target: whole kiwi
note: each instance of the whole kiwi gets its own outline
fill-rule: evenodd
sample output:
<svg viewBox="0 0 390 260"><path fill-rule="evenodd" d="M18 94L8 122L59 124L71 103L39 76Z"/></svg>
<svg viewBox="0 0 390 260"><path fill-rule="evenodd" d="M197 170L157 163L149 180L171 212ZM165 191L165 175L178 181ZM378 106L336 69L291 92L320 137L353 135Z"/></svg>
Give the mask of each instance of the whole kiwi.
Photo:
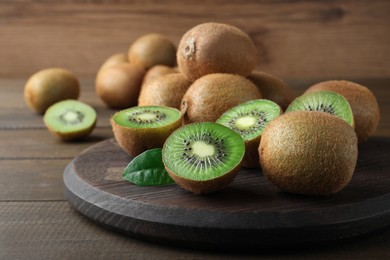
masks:
<svg viewBox="0 0 390 260"><path fill-rule="evenodd" d="M181 111L183 115L183 123L186 124L197 122L215 122L224 112L233 107L244 102L255 99L260 99L261 95L256 86L250 81L244 77L237 75L222 73L215 73L203 76L194 82L189 88L183 97L181 105Z"/></svg>
<svg viewBox="0 0 390 260"><path fill-rule="evenodd" d="M103 101L106 105L112 108L126 108L137 105L138 99L143 78L145 73L143 69L129 63L121 63L115 65L109 66L103 69L98 73L96 81L96 91L98 95Z"/></svg>
<svg viewBox="0 0 390 260"><path fill-rule="evenodd" d="M220 23L204 23L194 27L185 33L180 41L177 52L177 60L179 69L184 76L193 81L204 75L214 73L229 73L247 76L253 71L257 64L257 50L255 44L247 34L238 28L231 25Z"/></svg>
<svg viewBox="0 0 390 260"><path fill-rule="evenodd" d="M153 80L142 85L141 91L139 96L138 103L139 106L166 106L175 108L180 109L181 102L184 95L188 89L191 84L182 74L178 73L169 74L158 77Z"/></svg>
<svg viewBox="0 0 390 260"><path fill-rule="evenodd" d="M335 193L342 189L348 184L352 177L356 165L358 152L357 137L353 127L343 120L333 115L324 112L312 111L294 111L285 114L275 119L269 123L263 132L259 148L259 156L262 169L264 174L271 182L282 190L292 193L307 195L327 195Z"/></svg>
<svg viewBox="0 0 390 260"><path fill-rule="evenodd" d="M152 80L160 76L166 75L169 74L178 73L178 69L177 68L164 65L156 65L147 70L145 75L143 79L143 85Z"/></svg>
<svg viewBox="0 0 390 260"><path fill-rule="evenodd" d="M147 70L155 65L162 64L162 65L173 66L176 64L176 47L173 42L163 35L155 33L151 33L142 36L135 40L131 45L128 52L128 57L132 64L142 67Z"/></svg>
<svg viewBox="0 0 390 260"><path fill-rule="evenodd" d="M378 103L375 96L368 88L364 86L350 81L342 80L331 80L318 83L314 85L307 89L305 93L308 93L316 91L324 91L324 90L336 92L344 96L349 103L351 107L353 113L355 126L355 130L357 134L359 142L366 141L368 137L374 133L376 129L380 119L380 112Z"/></svg>
<svg viewBox="0 0 390 260"><path fill-rule="evenodd" d="M107 67L118 64L123 63L127 63L129 62L127 53L116 53L118 54L114 54L107 58L101 66L99 70L101 70Z"/></svg>
<svg viewBox="0 0 390 260"><path fill-rule="evenodd" d="M260 71L255 71L247 78L250 80L258 87L261 93L263 98L270 100L276 103L285 111L290 103L293 101L296 96L293 91L284 81L277 77L268 73Z"/></svg>
<svg viewBox="0 0 390 260"><path fill-rule="evenodd" d="M24 98L28 106L33 110L41 114L45 112L47 108L57 102L68 99L78 99L80 92L80 85L78 79L68 70L61 68L49 68L37 72L30 77L27 82L24 89Z"/></svg>

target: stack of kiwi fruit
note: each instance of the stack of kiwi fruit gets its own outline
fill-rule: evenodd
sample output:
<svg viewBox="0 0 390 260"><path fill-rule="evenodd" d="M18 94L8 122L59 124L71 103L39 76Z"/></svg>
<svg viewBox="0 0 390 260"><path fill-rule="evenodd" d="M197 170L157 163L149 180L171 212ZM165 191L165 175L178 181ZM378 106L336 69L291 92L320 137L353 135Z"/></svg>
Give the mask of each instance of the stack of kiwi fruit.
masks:
<svg viewBox="0 0 390 260"><path fill-rule="evenodd" d="M351 179L357 163L358 143L363 142L374 133L379 121L379 108L375 96L367 87L346 80L335 80L320 82L308 88L305 93L297 97L292 89L282 80L275 76L262 71L255 71L259 58L255 44L247 33L231 25L211 22L197 25L185 33L177 46L165 36L153 33L142 36L131 44L127 54L116 54L108 58L99 69L96 78L96 93L107 106L116 110L110 120L115 138L119 146L132 157L153 148L162 148L162 157L166 170L179 186L195 194L206 194L222 190L232 182L242 167L257 169L264 174L269 181L285 192L314 196L334 194L345 188ZM75 121L91 116L82 108L69 113L64 104L62 111L56 112L58 117L47 116L47 124L50 130L53 124L60 124L66 121L68 125L76 125ZM26 101L35 100L31 96L26 85ZM68 133L64 140L74 138ZM75 94L66 98L77 98ZM40 106L39 112L46 110Z"/></svg>

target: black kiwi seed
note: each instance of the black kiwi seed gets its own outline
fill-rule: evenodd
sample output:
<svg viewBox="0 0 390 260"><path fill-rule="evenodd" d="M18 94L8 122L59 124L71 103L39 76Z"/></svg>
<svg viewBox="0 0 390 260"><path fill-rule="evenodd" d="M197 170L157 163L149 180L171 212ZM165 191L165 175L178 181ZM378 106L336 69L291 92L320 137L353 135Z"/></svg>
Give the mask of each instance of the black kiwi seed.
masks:
<svg viewBox="0 0 390 260"><path fill-rule="evenodd" d="M158 110L154 111L150 110L146 110L144 111L137 111L135 112L130 114L128 120L135 123L142 124L149 124L161 121L165 119L166 119L167 115L166 114L161 112ZM155 115L157 117L154 119L142 119L138 117L140 115L145 113L150 113Z"/></svg>

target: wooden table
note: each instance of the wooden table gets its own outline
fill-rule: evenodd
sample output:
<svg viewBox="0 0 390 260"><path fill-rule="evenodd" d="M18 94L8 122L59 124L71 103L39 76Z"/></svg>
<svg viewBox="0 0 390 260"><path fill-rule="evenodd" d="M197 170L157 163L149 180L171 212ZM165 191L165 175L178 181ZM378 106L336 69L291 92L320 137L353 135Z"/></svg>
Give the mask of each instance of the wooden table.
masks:
<svg viewBox="0 0 390 260"><path fill-rule="evenodd" d="M96 259L113 258L117 259L140 258L162 259L183 258L214 258L218 259L241 258L257 258L261 256L291 258L340 258L379 259L390 258L390 230L387 229L353 241L336 245L292 252L260 252L251 254L201 251L158 245L125 237L102 228L86 218L70 207L63 195L63 172L67 164L83 150L100 141L113 137L108 119L115 111L105 107L95 94L93 79L82 80L82 89L81 100L94 106L98 113L97 127L89 138L81 142L64 143L51 136L44 126L42 117L29 110L23 100L24 79L0 79L0 255L0 259ZM390 79L351 79L370 87L377 97L380 105L382 118L375 135L390 136ZM320 80L289 80L290 85L299 93L311 84Z"/></svg>

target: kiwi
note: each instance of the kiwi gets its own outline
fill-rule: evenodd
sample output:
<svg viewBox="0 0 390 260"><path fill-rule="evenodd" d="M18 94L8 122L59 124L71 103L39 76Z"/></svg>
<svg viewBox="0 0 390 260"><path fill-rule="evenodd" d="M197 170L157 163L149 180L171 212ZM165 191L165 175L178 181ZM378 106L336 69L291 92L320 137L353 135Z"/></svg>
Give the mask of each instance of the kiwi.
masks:
<svg viewBox="0 0 390 260"><path fill-rule="evenodd" d="M358 152L357 137L353 128L346 122L338 117L325 112L311 111L294 111L283 115L277 118L268 124L263 132L259 148L259 157L262 169L264 174L271 182L282 190L287 192L305 195L329 195L340 191L348 184L352 177L356 165Z"/></svg>
<svg viewBox="0 0 390 260"><path fill-rule="evenodd" d="M160 106L146 106L142 107L134 107L119 111L112 116L111 123L115 139L119 145L124 151L133 156L136 156L149 149L163 147L164 142L169 135L176 129L181 126L181 114L179 110L173 108Z"/></svg>
<svg viewBox="0 0 390 260"><path fill-rule="evenodd" d="M354 119L353 115L352 110L347 100L341 95L335 92L331 91L320 91L318 92L305 94L295 99L289 106L286 111L286 113L293 111L301 110L316 111L325 112L340 117L353 127L354 125Z"/></svg>
<svg viewBox="0 0 390 260"><path fill-rule="evenodd" d="M240 135L232 130L222 125L211 122L205 122L201 123L196 123L184 126L178 129L170 135L163 146L162 155L164 164L168 173L177 184L183 188L196 194L205 194L224 189L231 182L240 170L242 159L244 155L245 147L244 142Z"/></svg>
<svg viewBox="0 0 390 260"><path fill-rule="evenodd" d="M175 73L161 76L147 83L142 85L141 91L138 100L138 106L148 106L152 105L173 107L179 109L181 104L181 100L191 84L183 75L179 73Z"/></svg>
<svg viewBox="0 0 390 260"><path fill-rule="evenodd" d="M375 96L371 91L371 90L364 86L350 81L340 80L332 80L318 83L314 85L307 89L305 93L310 93L318 91L334 91L344 96L351 106L354 117L355 125L355 130L357 134L359 142L366 141L368 137L374 133L376 129L380 119L380 111L378 103Z"/></svg>
<svg viewBox="0 0 390 260"><path fill-rule="evenodd" d="M144 68L146 70L158 64L165 65L173 67L176 63L176 47L173 42L163 35L155 33L151 33L142 36L135 40L131 45L128 52L128 57L131 63Z"/></svg>
<svg viewBox="0 0 390 260"><path fill-rule="evenodd" d="M245 142L245 156L243 160L243 166L249 168L255 168L260 166L259 161L258 147L260 142L262 132L263 132L267 124L277 117L281 115L282 111L279 105L278 105L272 101L264 99L255 100L249 101L232 108L224 113L216 122L217 123L224 125L235 131L241 135Z"/></svg>
<svg viewBox="0 0 390 260"><path fill-rule="evenodd" d="M247 34L238 28L231 25L220 23L204 23L194 27L184 34L180 41L176 55L179 69L181 73L191 81L194 81L204 75L214 73L227 73L236 74L244 76L248 76L255 68L257 64L257 50L255 44Z"/></svg>
<svg viewBox="0 0 390 260"><path fill-rule="evenodd" d="M24 89L24 98L27 104L32 110L42 114L45 112L48 107L59 101L69 99L78 99L80 92L80 85L78 79L68 70L61 68L48 68L40 71L32 75L27 82Z"/></svg>
<svg viewBox="0 0 390 260"><path fill-rule="evenodd" d="M43 119L46 126L51 133L64 141L68 141L75 140L83 138L91 133L94 128L96 124L97 116L96 111L90 106L82 102L75 100L65 100L56 103L49 107L46 111Z"/></svg>
<svg viewBox="0 0 390 260"><path fill-rule="evenodd" d="M108 58L105 61L101 66L99 70L99 71L107 67L114 65L123 63L127 63L129 62L127 53L117 53L112 55Z"/></svg>
<svg viewBox="0 0 390 260"><path fill-rule="evenodd" d="M137 104L143 78L145 71L137 66L133 65L129 63L121 63L104 68L98 73L96 81L96 91L98 95L106 105L112 108L122 109L138 105Z"/></svg>
<svg viewBox="0 0 390 260"><path fill-rule="evenodd" d="M261 99L261 95L256 86L250 81L242 76L230 74L218 73L206 75L195 81L189 88L183 97L181 105L181 111L183 115L183 123L185 124L197 122L214 122L227 110L237 105L250 100Z"/></svg>
<svg viewBox="0 0 390 260"><path fill-rule="evenodd" d="M258 87L261 93L263 98L273 101L276 103L285 111L290 103L295 99L295 95L293 90L282 80L275 76L265 72L257 71L251 74L248 78L250 80Z"/></svg>
<svg viewBox="0 0 390 260"><path fill-rule="evenodd" d="M143 79L143 85L158 77L169 74L178 73L178 69L176 68L164 65L155 65L147 71Z"/></svg>

